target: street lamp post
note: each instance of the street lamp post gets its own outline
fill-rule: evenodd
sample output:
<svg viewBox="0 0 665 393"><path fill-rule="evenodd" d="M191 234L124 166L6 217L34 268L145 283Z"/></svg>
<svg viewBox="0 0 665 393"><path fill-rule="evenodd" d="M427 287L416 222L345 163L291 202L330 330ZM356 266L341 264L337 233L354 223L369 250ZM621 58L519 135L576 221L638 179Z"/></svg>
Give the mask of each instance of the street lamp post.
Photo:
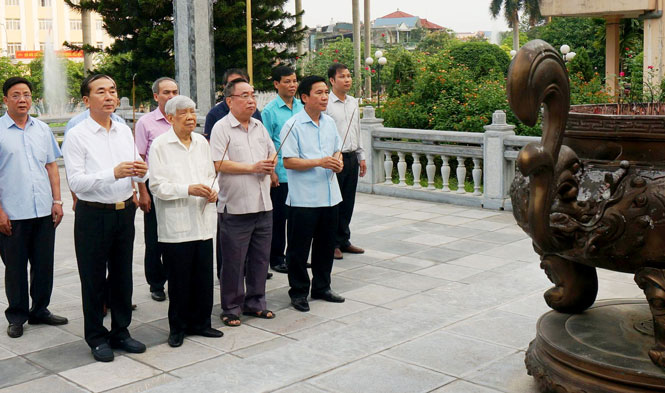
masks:
<svg viewBox="0 0 665 393"><path fill-rule="evenodd" d="M377 50L374 55L377 59L377 63L378 63L376 68L377 72L377 79L378 83L377 92L377 108L380 108L380 92L381 88L380 69L387 63L387 59L383 56L383 52L381 50ZM365 60L365 64L371 67L372 64L374 64L374 59L371 57L367 57Z"/></svg>
<svg viewBox="0 0 665 393"><path fill-rule="evenodd" d="M572 60L576 55L576 53L571 51L569 45L563 44L560 48L560 52L562 53L564 61L567 62Z"/></svg>

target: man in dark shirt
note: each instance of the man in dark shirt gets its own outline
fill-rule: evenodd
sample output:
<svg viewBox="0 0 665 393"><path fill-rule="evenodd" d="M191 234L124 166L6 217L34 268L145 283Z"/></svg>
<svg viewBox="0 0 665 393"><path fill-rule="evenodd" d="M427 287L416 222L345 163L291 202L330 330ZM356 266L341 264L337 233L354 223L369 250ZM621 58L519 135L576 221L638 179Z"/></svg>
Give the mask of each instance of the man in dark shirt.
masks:
<svg viewBox="0 0 665 393"><path fill-rule="evenodd" d="M206 139L210 140L212 129L216 122L218 121L228 114L230 110L223 95L221 101L212 108L207 115L204 127L204 132L203 134ZM227 83L236 79L242 79L249 82L249 76L244 69L236 68L229 68L224 74L222 80L222 85L226 86ZM252 116L258 120L262 122L261 114L258 107Z"/></svg>

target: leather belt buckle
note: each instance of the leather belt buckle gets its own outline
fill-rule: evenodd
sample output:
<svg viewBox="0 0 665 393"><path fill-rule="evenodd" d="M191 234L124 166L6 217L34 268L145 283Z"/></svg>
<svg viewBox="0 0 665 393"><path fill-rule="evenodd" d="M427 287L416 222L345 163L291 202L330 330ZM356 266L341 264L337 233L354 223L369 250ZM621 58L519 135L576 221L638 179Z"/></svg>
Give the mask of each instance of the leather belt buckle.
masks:
<svg viewBox="0 0 665 393"><path fill-rule="evenodd" d="M125 203L124 201L122 202L116 202L115 205L115 210L121 210L125 208Z"/></svg>

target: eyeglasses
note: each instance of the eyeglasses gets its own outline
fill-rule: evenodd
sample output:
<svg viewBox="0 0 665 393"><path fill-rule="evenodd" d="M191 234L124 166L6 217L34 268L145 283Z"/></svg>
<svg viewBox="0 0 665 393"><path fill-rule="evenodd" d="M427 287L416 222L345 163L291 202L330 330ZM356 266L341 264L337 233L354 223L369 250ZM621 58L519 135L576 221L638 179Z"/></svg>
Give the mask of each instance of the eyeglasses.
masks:
<svg viewBox="0 0 665 393"><path fill-rule="evenodd" d="M238 97L242 99L243 100L256 100L256 96L252 93L253 94L248 93L244 93L240 95L231 95L231 97Z"/></svg>
<svg viewBox="0 0 665 393"><path fill-rule="evenodd" d="M32 96L31 94L25 94L21 95L19 94L16 94L9 96L9 98L15 101L17 101L21 99L22 98L26 100L31 100Z"/></svg>

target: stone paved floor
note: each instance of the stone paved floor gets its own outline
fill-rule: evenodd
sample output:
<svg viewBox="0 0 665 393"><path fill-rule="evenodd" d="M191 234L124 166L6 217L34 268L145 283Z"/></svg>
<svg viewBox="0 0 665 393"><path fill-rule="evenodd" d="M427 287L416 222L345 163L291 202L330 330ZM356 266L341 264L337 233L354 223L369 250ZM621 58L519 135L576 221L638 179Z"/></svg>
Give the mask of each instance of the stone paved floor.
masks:
<svg viewBox="0 0 665 393"><path fill-rule="evenodd" d="M167 304L151 301L143 273L142 214L137 214L134 260L134 302L138 304L131 327L133 336L148 344L148 352L138 355L117 354L114 363L95 363L82 337L83 331L80 291L73 246L73 214L69 209L57 233L55 279L51 310L70 319L70 324L60 327L26 326L24 337L12 340L5 335L7 321L0 317L0 392L140 392L269 392L290 393L313 392L406 393L427 392L448 393L535 392L534 384L523 366L524 351L535 334L536 319L548 310L541 295L550 286L526 235L516 226L510 213L359 194L352 227L353 241L368 251L363 255L346 257L334 265L332 287L348 299L341 305L312 300L310 313L300 313L289 307L286 275L278 274L267 283L269 307L277 312L276 320L244 319L240 328L222 327L223 339L188 337L182 347L172 350L166 343L168 333ZM599 298L643 297L630 275L602 271ZM219 290L216 286L213 325L220 328ZM4 289L0 294L0 309L6 308ZM4 266L0 266L0 287L4 288ZM66 191L65 205L68 210L72 203Z"/></svg>

